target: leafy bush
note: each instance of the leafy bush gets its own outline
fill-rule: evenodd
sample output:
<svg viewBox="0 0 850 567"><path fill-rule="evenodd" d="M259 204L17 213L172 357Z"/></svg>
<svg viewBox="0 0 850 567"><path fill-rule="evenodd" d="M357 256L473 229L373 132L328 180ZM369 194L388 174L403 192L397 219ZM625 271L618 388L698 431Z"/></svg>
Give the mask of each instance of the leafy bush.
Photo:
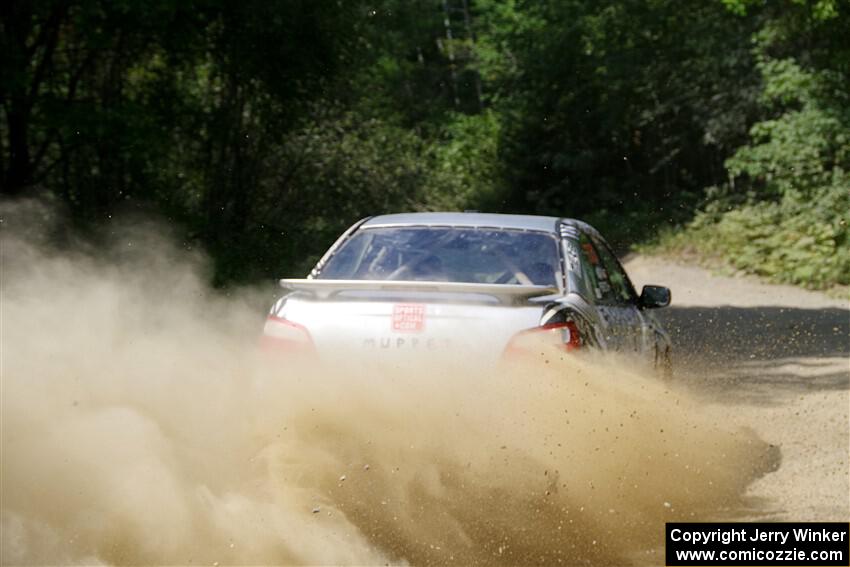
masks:
<svg viewBox="0 0 850 567"><path fill-rule="evenodd" d="M779 201L757 201L720 213L715 212L720 202L716 202L699 215L683 234L666 241L667 247L680 248L687 246L696 248L702 255L721 258L736 269L766 277L778 282L791 283L813 288L826 288L836 285L850 285L850 233L844 216L850 208L850 194L847 175L836 173L837 180L833 185L819 188L809 196L796 191L785 193Z"/></svg>

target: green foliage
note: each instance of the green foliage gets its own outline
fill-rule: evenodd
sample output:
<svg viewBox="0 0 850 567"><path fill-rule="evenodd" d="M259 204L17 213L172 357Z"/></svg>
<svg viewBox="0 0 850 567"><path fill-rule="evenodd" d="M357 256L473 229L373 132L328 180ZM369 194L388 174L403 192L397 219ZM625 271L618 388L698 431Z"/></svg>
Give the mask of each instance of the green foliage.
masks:
<svg viewBox="0 0 850 567"><path fill-rule="evenodd" d="M805 67L795 58L775 58L769 54L777 49L777 37L787 41L795 36L780 22L772 22L769 32L760 34L757 53L764 84L761 102L768 116L750 129L750 141L725 162L731 181L709 193L708 203L683 235L671 240L673 247L694 246L706 254L720 257L737 269L785 282L816 288L850 284L850 232L847 225L850 199L850 95L845 87L850 81L848 68L837 63L850 61L847 52L832 51L828 68ZM815 20L829 20L820 12L815 7Z"/></svg>
<svg viewBox="0 0 850 567"><path fill-rule="evenodd" d="M813 2L810 0L791 0L792 4L803 6L811 5L810 14L817 20L822 21L838 17L839 13L839 0L817 0ZM754 7L758 7L765 4L765 0L720 0L727 9L736 14L742 16Z"/></svg>
<svg viewBox="0 0 850 567"><path fill-rule="evenodd" d="M498 197L503 171L498 154L498 145L500 124L496 113L489 111L474 115L453 114L429 149L429 157L434 165L434 176L425 206L430 209L459 210L479 207L483 204L491 203Z"/></svg>
<svg viewBox="0 0 850 567"><path fill-rule="evenodd" d="M494 102L504 119L501 159L508 164L506 205L513 210L584 217L618 229L624 243L642 239L656 221L683 220L702 187L724 180L723 159L746 137L748 121L757 104L757 84L748 36L755 30L754 22L734 17L718 3L661 1L644 3L561 1L557 2L511 4L495 9L488 22L485 76L497 81L501 97ZM502 66L491 63L497 50L502 50ZM518 14L524 24L511 24Z"/></svg>
<svg viewBox="0 0 850 567"><path fill-rule="evenodd" d="M183 227L187 244L204 246L216 259L218 282L302 273L345 227L364 216L402 210L471 209L577 216L598 225L621 248L653 236L657 227L690 221L704 187L715 187L688 234L698 234L740 268L816 287L846 280L846 206L850 56L846 45L847 12L837 0L654 0L650 2L493 0L265 0L127 1L37 0L11 3L0 19L0 194L13 195L46 189L67 206L81 226L102 223L124 209L154 210Z"/></svg>
<svg viewBox="0 0 850 567"><path fill-rule="evenodd" d="M796 191L788 192L778 201L756 201L715 216L710 209L697 217L686 233L680 234L665 243L667 249L695 248L702 256L722 259L735 269L765 277L778 282L795 284L818 289L850 284L850 233L847 227L846 216L850 206L850 178L845 174L836 174L835 184L816 189L811 195L804 195Z"/></svg>
<svg viewBox="0 0 850 567"><path fill-rule="evenodd" d="M462 210L482 201L497 181L498 170L493 169L492 135L488 129L495 127L490 115L469 116L457 115L435 141L427 142L410 130L377 118L367 118L329 103L314 105L309 119L278 142L256 150L263 158L256 167L258 180L245 206L252 212L244 229L247 235L236 246L232 241L216 251L219 278L223 281L306 272L336 237L355 220L380 212L400 212L412 210ZM202 213L203 202L185 204L198 216Z"/></svg>

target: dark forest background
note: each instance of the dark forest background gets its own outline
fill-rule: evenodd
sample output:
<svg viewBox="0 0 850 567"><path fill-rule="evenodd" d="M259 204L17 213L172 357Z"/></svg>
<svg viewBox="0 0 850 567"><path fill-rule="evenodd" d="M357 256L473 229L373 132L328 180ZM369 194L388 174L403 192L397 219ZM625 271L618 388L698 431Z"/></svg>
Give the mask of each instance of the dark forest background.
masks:
<svg viewBox="0 0 850 567"><path fill-rule="evenodd" d="M218 283L302 274L343 229L361 217L391 211L472 209L574 216L596 224L620 249L648 241L721 259L736 268L811 287L850 284L850 246L847 224L850 201L850 4L839 0L116 0L14 0L3 2L0 44L0 188L6 197L37 195L65 206L80 231L92 231L125 211L152 211L174 223L188 245L200 245L213 255Z"/></svg>

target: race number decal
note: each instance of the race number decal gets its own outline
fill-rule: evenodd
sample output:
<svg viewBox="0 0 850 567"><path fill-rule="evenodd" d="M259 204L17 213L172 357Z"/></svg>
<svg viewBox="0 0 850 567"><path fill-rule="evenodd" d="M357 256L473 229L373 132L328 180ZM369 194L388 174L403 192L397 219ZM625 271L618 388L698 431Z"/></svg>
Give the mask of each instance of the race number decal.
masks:
<svg viewBox="0 0 850 567"><path fill-rule="evenodd" d="M425 310L425 306L418 304L397 304L393 306L392 329L395 332L420 332L424 329Z"/></svg>

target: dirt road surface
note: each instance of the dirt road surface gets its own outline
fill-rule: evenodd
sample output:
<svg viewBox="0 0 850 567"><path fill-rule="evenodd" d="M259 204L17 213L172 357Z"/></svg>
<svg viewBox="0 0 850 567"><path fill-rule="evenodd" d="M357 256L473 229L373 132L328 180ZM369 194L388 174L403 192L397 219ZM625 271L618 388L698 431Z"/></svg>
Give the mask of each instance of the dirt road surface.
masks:
<svg viewBox="0 0 850 567"><path fill-rule="evenodd" d="M751 486L750 493L754 506L751 520L788 521L850 521L850 308L848 302L794 287L768 284L751 278L722 277L697 267L680 265L655 257L631 256L624 264L638 289L645 284L668 285L673 291L673 306L659 312L674 341L674 362L678 381L683 381L717 419L753 428L765 441L780 447L781 462L777 471L766 475Z"/></svg>

